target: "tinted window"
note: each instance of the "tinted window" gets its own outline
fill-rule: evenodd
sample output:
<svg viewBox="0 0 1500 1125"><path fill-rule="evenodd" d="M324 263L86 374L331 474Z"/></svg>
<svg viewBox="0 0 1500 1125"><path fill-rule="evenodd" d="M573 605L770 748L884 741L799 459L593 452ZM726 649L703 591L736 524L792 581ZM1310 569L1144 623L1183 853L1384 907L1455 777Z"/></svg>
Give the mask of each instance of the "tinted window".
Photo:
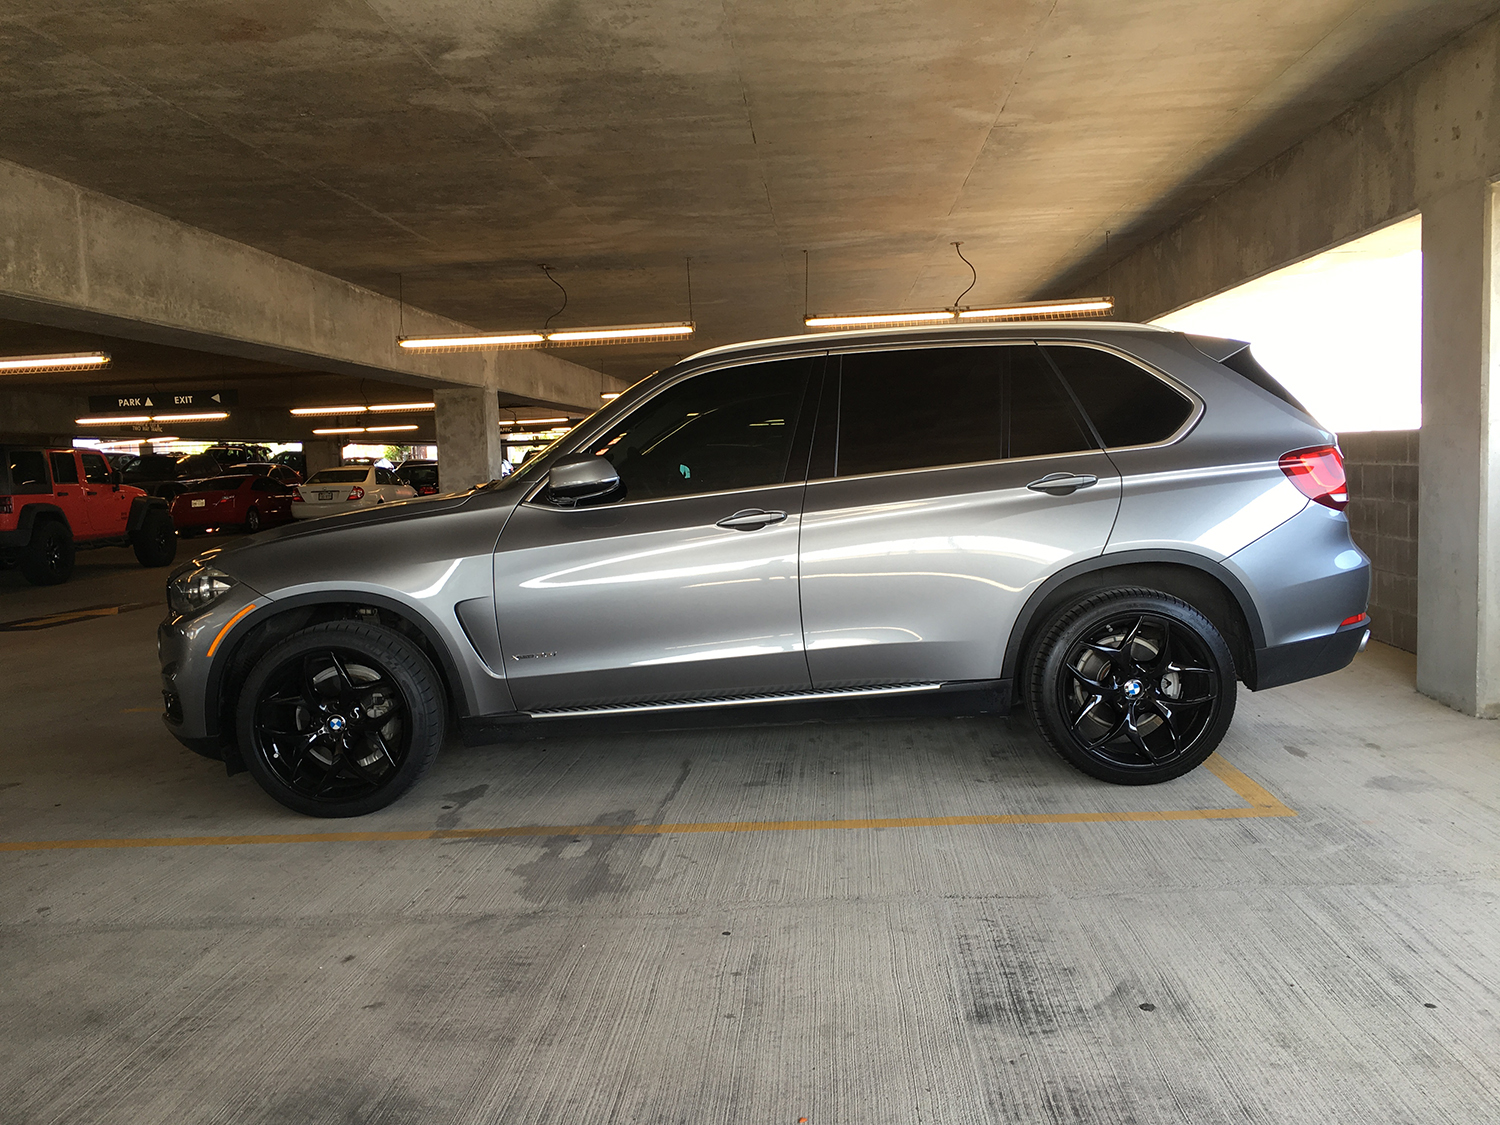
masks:
<svg viewBox="0 0 1500 1125"><path fill-rule="evenodd" d="M846 355L842 359L837 464L837 474L844 476L994 460L1003 458L1001 348L966 347L909 350Z"/></svg>
<svg viewBox="0 0 1500 1125"><path fill-rule="evenodd" d="M370 470L363 468L353 468L351 469L329 469L321 470L312 477L308 483L361 483L367 479Z"/></svg>
<svg viewBox="0 0 1500 1125"><path fill-rule="evenodd" d="M808 358L740 366L695 376L660 393L627 416L588 450L608 457L621 477L627 499L649 499L772 485L788 480L790 455L805 387L817 360ZM791 469L793 479L800 479L801 467Z"/></svg>
<svg viewBox="0 0 1500 1125"><path fill-rule="evenodd" d="M1108 447L1148 444L1165 440L1181 427L1191 413L1192 405L1184 396L1128 360L1095 348L1061 345L1046 345L1046 352L1058 366Z"/></svg>
<svg viewBox="0 0 1500 1125"><path fill-rule="evenodd" d="M179 472L179 462L176 458L164 455L150 455L137 458L125 472L125 480L144 480L148 481L176 479Z"/></svg>
<svg viewBox="0 0 1500 1125"><path fill-rule="evenodd" d="M1087 433L1074 405L1037 348L1028 346L1004 349L1010 358L1007 385L1007 457L1022 458L1097 449L1097 444Z"/></svg>
<svg viewBox="0 0 1500 1125"><path fill-rule="evenodd" d="M389 470L377 468L376 471L376 483L384 485L394 485L399 483Z"/></svg>
<svg viewBox="0 0 1500 1125"><path fill-rule="evenodd" d="M49 481L43 454L39 451L12 451L9 455L9 467L12 486L18 488L26 486L48 486Z"/></svg>
<svg viewBox="0 0 1500 1125"><path fill-rule="evenodd" d="M83 465L85 481L89 483L102 484L109 484L110 468L108 463L102 455L90 453L81 453L81 458Z"/></svg>
<svg viewBox="0 0 1500 1125"><path fill-rule="evenodd" d="M404 478L406 482L415 486L431 485L435 486L438 482L438 472L436 466L411 466L402 470L400 475Z"/></svg>
<svg viewBox="0 0 1500 1125"><path fill-rule="evenodd" d="M72 454L56 452L50 454L51 465L54 484L75 484L79 482L76 460Z"/></svg>
<svg viewBox="0 0 1500 1125"><path fill-rule="evenodd" d="M258 477L254 479L251 487L253 491L275 493L281 493L286 491L286 487L275 480L265 477Z"/></svg>

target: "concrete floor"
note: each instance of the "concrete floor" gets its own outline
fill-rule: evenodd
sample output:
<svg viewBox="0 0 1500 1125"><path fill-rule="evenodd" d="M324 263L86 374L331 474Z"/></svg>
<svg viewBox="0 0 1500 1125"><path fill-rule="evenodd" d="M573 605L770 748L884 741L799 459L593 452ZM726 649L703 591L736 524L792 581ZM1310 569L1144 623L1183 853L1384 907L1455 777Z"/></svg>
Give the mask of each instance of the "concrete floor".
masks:
<svg viewBox="0 0 1500 1125"><path fill-rule="evenodd" d="M0 622L89 605L152 602L151 608L1 635L0 841L107 840L107 847L0 850L0 1122L799 1122L1477 1122L1495 1119L1500 1099L1500 727L1460 716L1414 693L1412 659L1378 645L1339 675L1257 696L1244 695L1219 768L1143 791L1101 785L1058 763L1020 719L923 720L554 738L445 753L429 778L395 807L357 822L313 822L280 809L250 782L179 748L158 723L153 635L165 572L140 570L126 551L84 553L72 583L41 592L0 571ZM527 825L593 826L561 835L129 846L142 838L483 829ZM905 826L619 833L610 826L875 819L929 821ZM1255 782L1270 792L1250 814L1069 821L1064 815L1244 809ZM1059 815L1045 823L929 823L992 814Z"/></svg>

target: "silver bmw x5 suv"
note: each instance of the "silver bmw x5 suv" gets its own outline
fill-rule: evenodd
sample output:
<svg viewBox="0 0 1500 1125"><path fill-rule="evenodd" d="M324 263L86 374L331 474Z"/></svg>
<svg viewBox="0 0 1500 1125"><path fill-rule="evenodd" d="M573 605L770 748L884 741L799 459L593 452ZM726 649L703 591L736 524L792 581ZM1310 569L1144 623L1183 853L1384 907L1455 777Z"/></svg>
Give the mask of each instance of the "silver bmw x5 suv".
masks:
<svg viewBox="0 0 1500 1125"><path fill-rule="evenodd" d="M1111 783L1158 783L1197 767L1219 743L1233 716L1238 681L1255 691L1344 668L1368 638L1369 562L1349 539L1343 466L1335 440L1254 360L1245 344L1117 323L1052 322L981 328L891 330L770 340L705 351L639 383L512 476L471 490L278 529L202 555L173 575L159 641L167 728L190 748L250 772L275 800L312 816L354 816L388 805L427 770L449 730L640 712L736 708L745 716L882 698L955 712L1004 711L1023 702L1048 743L1074 766Z"/></svg>

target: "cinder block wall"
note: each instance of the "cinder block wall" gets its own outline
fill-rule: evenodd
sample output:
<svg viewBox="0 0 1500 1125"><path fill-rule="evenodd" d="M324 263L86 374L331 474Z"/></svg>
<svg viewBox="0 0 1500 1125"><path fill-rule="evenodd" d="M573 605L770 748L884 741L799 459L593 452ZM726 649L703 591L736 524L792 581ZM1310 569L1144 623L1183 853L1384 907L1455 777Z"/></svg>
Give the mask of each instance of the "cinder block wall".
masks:
<svg viewBox="0 0 1500 1125"><path fill-rule="evenodd" d="M1370 612L1373 638L1410 652L1416 652L1419 432L1414 430L1343 434L1339 439L1349 483L1350 501L1347 510L1354 541L1372 559L1373 568Z"/></svg>

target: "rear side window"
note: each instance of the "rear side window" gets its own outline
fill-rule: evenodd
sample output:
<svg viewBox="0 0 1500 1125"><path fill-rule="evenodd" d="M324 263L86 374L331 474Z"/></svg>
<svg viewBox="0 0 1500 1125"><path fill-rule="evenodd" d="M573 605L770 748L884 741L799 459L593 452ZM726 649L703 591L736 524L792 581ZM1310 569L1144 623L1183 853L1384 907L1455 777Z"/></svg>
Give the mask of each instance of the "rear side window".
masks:
<svg viewBox="0 0 1500 1125"><path fill-rule="evenodd" d="M1108 448L1163 442L1178 430L1192 413L1192 403L1169 385L1122 357L1096 348L1048 344L1045 349L1081 403Z"/></svg>
<svg viewBox="0 0 1500 1125"><path fill-rule="evenodd" d="M1048 455L1096 448L1056 376L1035 345L917 349L843 356L836 475L847 476Z"/></svg>
<svg viewBox="0 0 1500 1125"><path fill-rule="evenodd" d="M69 453L55 452L50 454L51 465L54 484L78 484L79 480L76 461L73 455Z"/></svg>
<svg viewBox="0 0 1500 1125"><path fill-rule="evenodd" d="M281 493L287 491L286 486L268 477L256 477L253 482L251 487L253 491L273 493Z"/></svg>
<svg viewBox="0 0 1500 1125"><path fill-rule="evenodd" d="M29 450L11 451L8 458L11 484L17 491L27 489L44 490L50 487L44 455L39 451Z"/></svg>

